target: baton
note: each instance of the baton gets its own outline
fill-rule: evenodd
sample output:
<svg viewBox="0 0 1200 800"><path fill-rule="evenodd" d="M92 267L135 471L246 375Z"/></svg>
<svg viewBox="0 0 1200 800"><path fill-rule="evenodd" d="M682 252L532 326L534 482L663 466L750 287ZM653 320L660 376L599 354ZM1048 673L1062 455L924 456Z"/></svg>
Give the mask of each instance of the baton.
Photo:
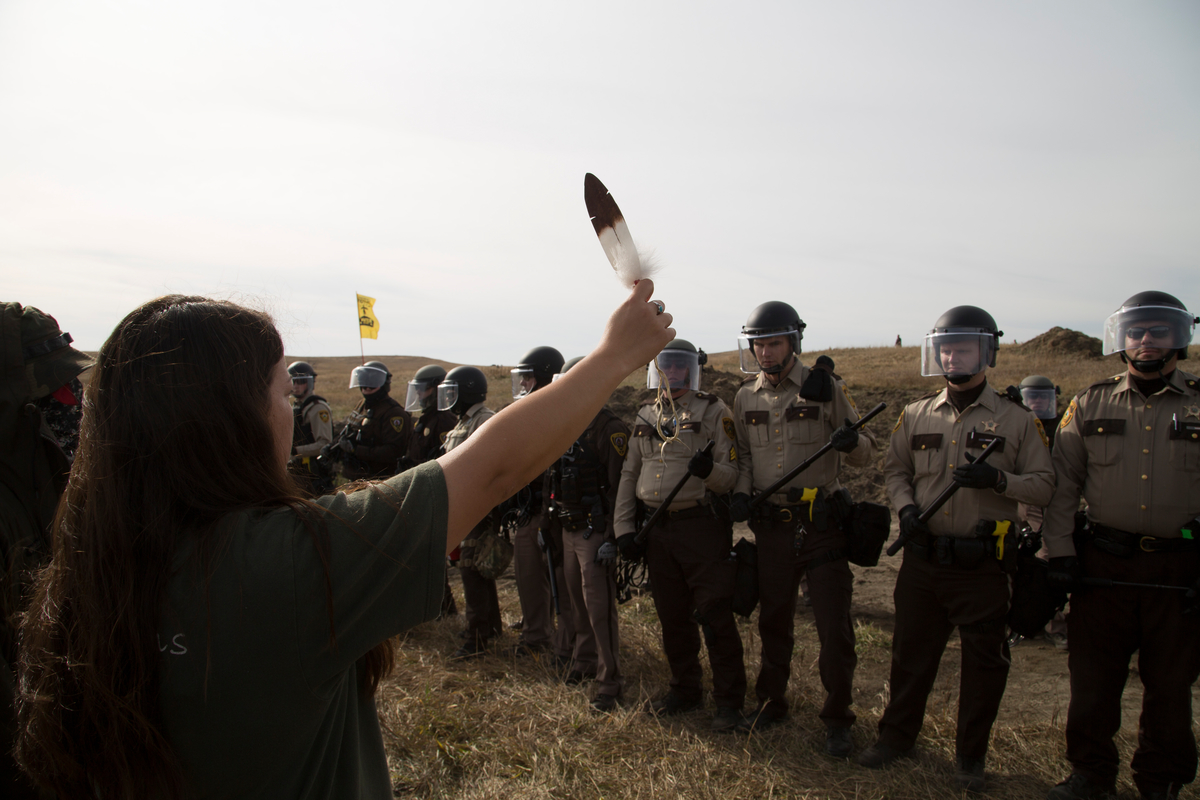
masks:
<svg viewBox="0 0 1200 800"><path fill-rule="evenodd" d="M560 605L554 560L554 553L552 544L548 530L539 529L538 534L538 540L548 565L549 581L555 613L556 615L561 617Z"/></svg>
<svg viewBox="0 0 1200 800"><path fill-rule="evenodd" d="M963 485L952 479L950 484L945 487L928 508L918 516L918 520L923 523L927 523L932 517ZM1001 444L1002 440L998 437L988 443L982 452L972 463L978 464L986 460L997 447ZM892 545L886 551L888 556L893 556L908 542L908 537L902 533Z"/></svg>
<svg viewBox="0 0 1200 800"><path fill-rule="evenodd" d="M691 472L686 472L676 484L663 502L654 512L648 521L636 535L634 541L639 545L643 544L649 532L668 509L672 501L691 476ZM710 453L715 445L715 440L709 440L708 444L700 451Z"/></svg>
<svg viewBox="0 0 1200 800"><path fill-rule="evenodd" d="M820 449L793 468L786 474L766 489L756 494L749 502L750 507L754 508L796 477L833 448L831 442L826 442ZM850 430L857 430L884 410L888 405L884 402L880 402L864 416L850 426Z"/></svg>
<svg viewBox="0 0 1200 800"><path fill-rule="evenodd" d="M1168 590L1175 590L1187 592L1195 590L1196 586L1184 586L1140 583L1119 581L1109 579L1092 577L1084 577L1074 581L1074 583L1084 586L1105 588L1120 587Z"/></svg>

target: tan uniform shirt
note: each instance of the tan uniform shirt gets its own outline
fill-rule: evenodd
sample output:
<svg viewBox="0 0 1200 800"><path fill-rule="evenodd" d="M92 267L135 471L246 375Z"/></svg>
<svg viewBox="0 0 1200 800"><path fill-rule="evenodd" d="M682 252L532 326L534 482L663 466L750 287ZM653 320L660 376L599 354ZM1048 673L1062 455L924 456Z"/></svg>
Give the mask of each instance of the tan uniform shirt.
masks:
<svg viewBox="0 0 1200 800"><path fill-rule="evenodd" d="M1004 444L989 456L987 463L1002 471L1008 485L1002 494L992 489L960 488L927 523L936 535L971 537L978 520L1018 520L1018 502L1044 507L1054 491L1054 475L1049 448L1039 420L1029 411L998 393L993 387L985 386L979 398L960 414L948 399L948 389L910 403L902 412L893 431L885 467L885 482L890 501L896 511L913 504L923 511L950 483L954 467L967 464L966 454L978 455L992 437L1002 437Z"/></svg>
<svg viewBox="0 0 1200 800"><path fill-rule="evenodd" d="M734 417L737 438L738 476L734 491L747 494L767 488L793 467L811 455L828 442L832 433L849 419L853 424L860 416L843 381L833 378L832 400L821 402L801 397L798 392L811 371L797 361L777 386L772 386L763 373L740 388L735 398ZM839 489L838 475L843 461L858 468L867 464L876 446L875 436L865 428L859 430L860 437L856 448L846 455L832 450L781 489L773 501L784 502L783 496L790 487L820 487L829 492Z"/></svg>
<svg viewBox="0 0 1200 800"><path fill-rule="evenodd" d="M640 408L621 475L615 510L615 532L617 536L635 532L636 500L640 499L651 508L658 508L686 472L692 454L704 448L709 440L716 442L712 452L714 463L713 470L706 479L692 478L685 483L670 506L672 510L691 508L704 501L706 489L722 495L732 489L737 477L736 435L732 417L728 408L717 396L689 391L674 401L678 414L677 433L678 441L670 441L664 446L655 429L657 410L652 402Z"/></svg>
<svg viewBox="0 0 1200 800"><path fill-rule="evenodd" d="M1093 385L1073 399L1059 426L1053 460L1059 484L1046 511L1043 533L1051 557L1074 555L1073 520L1081 493L1088 505L1088 516L1094 522L1130 533L1166 538L1181 537L1180 528L1200 514L1200 385L1196 377L1176 368L1167 378L1167 386L1147 399L1140 394L1127 373Z"/></svg>
<svg viewBox="0 0 1200 800"><path fill-rule="evenodd" d="M445 445L445 452L449 453L460 445L488 419L495 415L495 412L488 408L482 403L477 403L469 408L466 413L460 418L455 426L447 435Z"/></svg>
<svg viewBox="0 0 1200 800"><path fill-rule="evenodd" d="M318 400L310 404L304 412L303 420L309 427L314 438L314 442L306 445L299 445L295 447L296 455L311 458L320 454L322 448L332 443L332 416L330 407L326 402Z"/></svg>

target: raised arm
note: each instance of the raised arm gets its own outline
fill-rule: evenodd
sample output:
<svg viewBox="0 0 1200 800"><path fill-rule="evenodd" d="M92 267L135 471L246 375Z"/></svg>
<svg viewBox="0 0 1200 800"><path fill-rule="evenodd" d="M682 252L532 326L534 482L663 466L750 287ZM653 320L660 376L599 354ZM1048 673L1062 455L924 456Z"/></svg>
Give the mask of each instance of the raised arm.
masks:
<svg viewBox="0 0 1200 800"><path fill-rule="evenodd" d="M649 302L654 287L651 280L642 280L610 317L599 345L559 380L505 408L462 445L438 460L444 474L449 497L449 520L446 549L451 551L491 508L516 492L566 451L596 415L620 382L632 372L643 367L675 336L670 313L658 314L656 304Z"/></svg>

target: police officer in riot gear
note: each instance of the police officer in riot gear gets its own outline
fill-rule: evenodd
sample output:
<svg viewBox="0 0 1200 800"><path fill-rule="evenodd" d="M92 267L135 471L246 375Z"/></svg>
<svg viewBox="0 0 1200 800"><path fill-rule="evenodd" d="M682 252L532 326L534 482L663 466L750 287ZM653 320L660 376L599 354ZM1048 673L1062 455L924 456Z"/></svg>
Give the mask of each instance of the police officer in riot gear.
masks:
<svg viewBox="0 0 1200 800"><path fill-rule="evenodd" d="M1041 421L1052 448L1055 433L1061 416L1057 408L1057 400L1060 390L1049 377L1038 375L1029 375L1021 381L1018 388L1022 401Z"/></svg>
<svg viewBox="0 0 1200 800"><path fill-rule="evenodd" d="M511 370L512 379L513 399L518 399L552 382L554 376L560 372L564 364L564 357L557 349L547 346L540 346L532 349L525 354L518 366Z"/></svg>
<svg viewBox="0 0 1200 800"><path fill-rule="evenodd" d="M1133 653L1138 653L1138 674L1144 687L1137 748L1131 762L1134 781L1143 799L1172 800L1197 774L1197 752L1192 719L1192 688L1200 674L1200 621L1182 589L1073 585L1076 578L1191 588L1194 596L1200 574L1200 380L1179 368L1198 320L1176 297L1164 292L1146 291L1129 298L1105 322L1104 354L1119 353L1127 366L1123 373L1090 386L1072 400L1061 420L1053 456L1058 485L1046 511L1043 533L1050 557L1051 574L1072 587L1069 660L1071 696L1066 726L1067 757L1073 772L1049 793L1050 800L1078 800L1111 795L1119 769L1119 754L1113 739L1120 727L1121 701ZM1076 515L1081 496L1087 503L1086 524L1080 525Z"/></svg>
<svg viewBox="0 0 1200 800"><path fill-rule="evenodd" d="M444 450L444 443L450 430L454 428L458 418L451 412L437 410L437 387L446 377L446 370L438 365L426 365L418 370L408 384L405 406L406 411L416 416L406 458L402 459L400 466L411 468L439 456ZM445 581L442 605L442 616L453 616L457 614L457 607L447 576Z"/></svg>
<svg viewBox="0 0 1200 800"><path fill-rule="evenodd" d="M785 720L789 707L785 696L794 644L793 623L801 574L806 575L816 624L822 643L818 666L827 695L820 717L826 726L826 753L846 758L851 752L850 728L856 718L851 708L853 675L857 660L850 608L853 578L847 559L846 521L837 513L834 495L843 492L838 478L843 460L852 466L866 466L873 454L876 440L869 430L856 431L849 426L860 417L845 384L826 366L809 368L798 361L805 324L789 304L772 300L753 309L739 338L741 370L752 374L736 394L733 418L737 436L738 474L731 511L735 521L749 521L756 538L761 604L759 627L762 644L762 664L755 686L758 708L743 724L753 732ZM757 505L751 516L751 492L766 489L828 442L834 448L787 486Z"/></svg>
<svg viewBox="0 0 1200 800"><path fill-rule="evenodd" d="M597 690L590 705L599 712L614 711L622 697L624 681L620 671L616 598L615 565L618 552L615 542L613 514L622 468L629 444L629 428L606 406L601 410L568 451L548 470L543 504L550 536L561 539L566 591L573 620L574 644L568 682L575 683L594 675ZM575 359L563 368L564 372L581 359Z"/></svg>
<svg viewBox="0 0 1200 800"><path fill-rule="evenodd" d="M686 340L677 339L669 343L648 368L646 385L657 393L639 409L617 496L615 531L624 557L637 559L637 503L644 504L647 516L654 513L683 476L691 474L644 543L653 598L662 629L663 648L671 671L670 689L649 703L647 710L656 717L685 713L702 706L701 624L711 666L715 712L711 725L714 730L731 731L741 721L747 683L741 638L732 610L736 563L730 560L732 526L719 497L731 491L738 476L736 436L732 413L719 397L699 391L702 352ZM708 441L715 442L711 453L704 452Z"/></svg>
<svg viewBox="0 0 1200 800"><path fill-rule="evenodd" d="M491 521L490 516L480 522L464 539L461 548L464 557L459 563L466 608L465 614L467 626L464 632L465 641L451 656L460 659L475 657L485 652L491 639L501 633L503 624L495 580L483 577L469 562L468 554L474 550L474 543L486 532ZM480 369L470 366L460 366L449 371L437 389L437 410L453 412L458 422L446 437L445 452L449 453L462 444L495 413L484 405L488 388L486 376Z"/></svg>
<svg viewBox="0 0 1200 800"><path fill-rule="evenodd" d="M907 542L894 594L896 612L890 677L891 697L880 722L878 740L856 758L860 765L879 768L910 752L923 723L927 699L950 634L958 627L962 654L956 746L956 781L963 790L977 792L986 788L985 763L990 732L1003 695L1010 664L1007 635L1011 572L1015 570L1017 503L1044 506L1053 492L1054 476L1045 435L1039 420L1014 398L989 386L986 371L995 364L999 331L990 313L973 306L959 306L945 312L925 338L922 350L922 375L942 377L944 388L905 406L892 433L885 469L887 491ZM962 488L926 523L919 516L947 486L950 475ZM1000 443L985 463L974 458L997 438Z"/></svg>
<svg viewBox="0 0 1200 800"><path fill-rule="evenodd" d="M317 496L333 490L332 471L323 467L317 459L324 448L332 442L332 413L327 401L314 393L317 374L309 363L304 361L294 361L287 369L292 381L293 413L294 418L292 456L289 462L289 471L308 496Z"/></svg>
<svg viewBox="0 0 1200 800"><path fill-rule="evenodd" d="M412 416L390 395L391 373L382 362L372 361L353 369L349 387L360 389L363 399L346 425L356 425L353 436L342 436L337 444L349 458L344 459L343 472L348 480L383 477L395 474L398 460L406 455L412 431Z"/></svg>

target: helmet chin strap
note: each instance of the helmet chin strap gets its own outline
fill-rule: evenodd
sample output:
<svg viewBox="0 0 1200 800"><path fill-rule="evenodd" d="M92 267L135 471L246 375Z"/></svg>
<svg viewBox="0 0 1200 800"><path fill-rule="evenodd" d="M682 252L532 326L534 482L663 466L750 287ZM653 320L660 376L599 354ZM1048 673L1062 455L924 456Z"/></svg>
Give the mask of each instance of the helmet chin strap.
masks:
<svg viewBox="0 0 1200 800"><path fill-rule="evenodd" d="M1163 377L1162 372L1171 357L1175 355L1173 352L1164 358L1149 360L1142 360L1130 359L1123 350L1120 354L1122 360L1127 363L1132 364L1137 371L1145 374L1158 373L1159 378Z"/></svg>
<svg viewBox="0 0 1200 800"><path fill-rule="evenodd" d="M950 374L944 375L947 382L956 386L965 384L971 381L977 373L970 374Z"/></svg>
<svg viewBox="0 0 1200 800"><path fill-rule="evenodd" d="M777 364L771 367L759 367L764 372L773 375L779 374L783 371L785 367L790 367L795 356L794 351L791 351L785 363Z"/></svg>

